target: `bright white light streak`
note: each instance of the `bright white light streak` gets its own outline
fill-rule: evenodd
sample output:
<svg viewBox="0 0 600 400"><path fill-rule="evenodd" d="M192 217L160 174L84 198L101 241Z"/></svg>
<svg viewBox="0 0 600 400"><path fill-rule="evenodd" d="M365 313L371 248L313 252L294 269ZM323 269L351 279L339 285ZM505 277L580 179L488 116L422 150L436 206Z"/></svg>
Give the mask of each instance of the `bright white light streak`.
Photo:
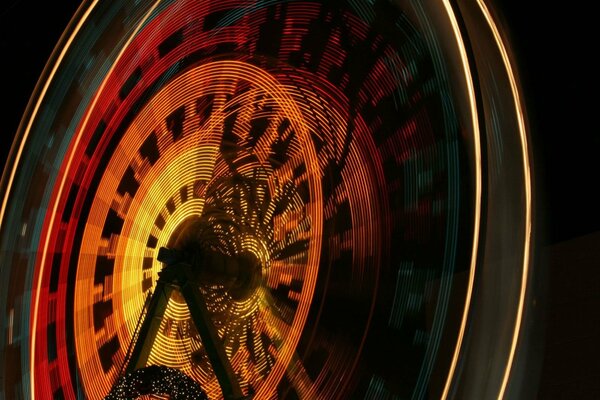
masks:
<svg viewBox="0 0 600 400"><path fill-rule="evenodd" d="M472 296L479 242L481 211L482 177L480 132L474 86L468 58L463 38L455 15L453 9L448 0L442 0L454 33L460 56L465 77L469 99L472 120L475 169L475 204L473 230L473 241L468 284L463 313L458 336L448 375L441 398L445 399L447 398L461 349L463 339Z"/></svg>
<svg viewBox="0 0 600 400"><path fill-rule="evenodd" d="M515 76L505 44L486 4L481 0L476 0L492 32L502 58L509 80L512 93L519 131L523 163L523 174L525 194L525 233L523 255L523 262L518 306L512 341L506 368L504 374L500 390L498 395L498 399L504 398L505 393L511 371L522 322L527 280L529 272L532 226L532 209L531 166L530 166L526 127L524 113Z"/></svg>

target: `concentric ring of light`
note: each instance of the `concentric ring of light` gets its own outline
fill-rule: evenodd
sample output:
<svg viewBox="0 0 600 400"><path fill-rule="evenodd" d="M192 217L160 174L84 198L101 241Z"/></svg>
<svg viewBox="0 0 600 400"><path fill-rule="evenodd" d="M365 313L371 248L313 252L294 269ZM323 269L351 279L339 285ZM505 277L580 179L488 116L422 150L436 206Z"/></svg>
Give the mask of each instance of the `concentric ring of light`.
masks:
<svg viewBox="0 0 600 400"><path fill-rule="evenodd" d="M256 67L239 62L223 61L203 65L190 70L165 86L138 115L114 153L107 169L110 173L102 180L89 216L79 263L76 294L76 324L82 332L87 329L90 316L84 316L92 310L87 308L89 292L93 290L93 276L95 258L88 255L96 253L96 243L102 243L98 227L105 218L118 182L112 177L121 175L135 156L130 149L137 149L134 144L144 140L144 134L161 128L157 124L175 107L207 94L224 97L233 81L246 80L276 103L302 137L306 138L308 128L294 98L270 76ZM116 255L115 272L113 278L115 301L123 307L115 317L115 322L126 321L127 327L116 325L122 343L129 342L145 298L141 289L140 266L144 257L149 255L145 242L163 205L184 185L192 186L195 180L202 179L208 181L215 178L214 173L219 155L216 145L219 141L217 125L222 124L223 112L216 110L210 121L195 129L195 133L174 144L154 167L148 169L134 198L130 200L124 200L123 211L126 223L116 249L108 252ZM311 152L312 146L305 138L298 156L306 157L313 206L308 205L311 236L307 265L297 272L305 278L297 314L289 331L281 338L285 340L279 351L277 362L261 390L266 393L272 392L293 353L308 312L318 266L320 213L319 185L309 177L318 175L311 171L317 163ZM177 344L159 334L150 357L151 362L184 369L193 376L187 359L175 356ZM92 334L77 336L78 356L81 365L95 365L90 369L82 368L83 376L97 376L100 369L95 350L97 338ZM191 216L202 214L203 200L199 199L168 218L167 226L158 238L159 243L166 244L176 227ZM176 303L170 302L166 317L190 319L184 311L173 309ZM216 381L201 382L209 395L216 396L220 390ZM107 392L112 381L105 381L103 385L90 390L89 394ZM244 101L235 98L223 104L222 109L230 108L231 102ZM161 267L156 261L152 272L155 279ZM255 307L263 304L255 299ZM186 130L194 131L190 125ZM94 379L83 379L90 383Z"/></svg>

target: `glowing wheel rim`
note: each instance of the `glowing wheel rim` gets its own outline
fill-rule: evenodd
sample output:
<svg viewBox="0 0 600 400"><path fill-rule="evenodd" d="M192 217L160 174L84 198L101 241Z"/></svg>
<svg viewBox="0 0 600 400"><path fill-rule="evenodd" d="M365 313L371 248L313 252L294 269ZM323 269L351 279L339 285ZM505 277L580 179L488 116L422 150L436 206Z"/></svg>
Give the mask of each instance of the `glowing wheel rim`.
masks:
<svg viewBox="0 0 600 400"><path fill-rule="evenodd" d="M190 216L204 216L207 202L226 217L205 217L226 252L250 251L262 261L261 284L243 299L234 299L219 285L204 288L215 323L245 393L265 398L293 393L302 398L399 395L421 398L429 392L446 396L477 393L502 397L507 389L526 300L531 233L531 196L527 142L517 87L504 45L485 5L445 4L442 15L429 3L407 5L401 10L383 3L364 5L349 1L337 8L314 2L210 3L158 2L151 4L90 3L81 8L20 131L21 146L11 155L15 166L3 175L2 250L10 261L6 282L16 285L6 298L31 291L31 298L19 305L7 300L10 317L4 344L18 349L24 378L10 383L27 395L102 398L116 380L145 298L160 267L153 255ZM456 373L459 362L470 359L477 344L466 350L462 342L478 343L482 330L476 327L489 295L476 294L477 308L471 308L477 263L488 264L499 236L498 221L512 212L524 215L515 235L515 259L507 263L517 272L516 303L503 302L503 322L515 329L500 340L501 361L488 388L478 388L469 372ZM198 381L213 399L221 392L200 349L182 302L174 298L150 361L180 369ZM492 78L482 71L475 85L470 72L485 57L496 57L508 88L491 88ZM387 356L400 367L379 372L367 355ZM504 152L494 141L507 131L515 153ZM498 205L485 195L498 190L516 206ZM512 114L499 126L492 124L499 109ZM390 349L376 344L375 331L391 341ZM277 196L283 196L291 206L275 212ZM447 313L458 301L463 311L458 317ZM342 303L354 309L354 316L338 312ZM509 189L502 180L518 179L520 186ZM515 173L502 166L502 162L520 165ZM14 336L14 315L24 332ZM459 274L468 274L467 284L460 290ZM222 218L235 220L232 226L218 225ZM495 277L485 272L480 281L492 281ZM85 64L80 60L87 50L92 55ZM466 323L475 327L465 339ZM474 40L481 31L490 39ZM397 385L392 370L403 378ZM451 31L453 40L440 40Z"/></svg>

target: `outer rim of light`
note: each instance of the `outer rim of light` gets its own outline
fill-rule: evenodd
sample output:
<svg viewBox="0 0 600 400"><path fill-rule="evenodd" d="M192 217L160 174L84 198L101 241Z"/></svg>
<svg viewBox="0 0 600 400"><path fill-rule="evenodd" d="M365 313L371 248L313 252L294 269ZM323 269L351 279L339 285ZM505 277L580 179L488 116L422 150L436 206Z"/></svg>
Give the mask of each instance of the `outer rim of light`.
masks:
<svg viewBox="0 0 600 400"><path fill-rule="evenodd" d="M473 237L471 258L469 272L469 277L462 317L454 352L448 374L441 397L444 400L447 398L454 379L454 375L460 354L466 328L467 321L471 303L479 250L479 244L481 217L482 185L482 163L479 118L474 85L470 67L470 62L460 28L453 8L449 0L443 0L443 4L453 31L463 68L462 67L467 88L471 113L471 120L473 132L473 142L475 177L475 208L473 216Z"/></svg>
<svg viewBox="0 0 600 400"><path fill-rule="evenodd" d="M531 260L532 222L532 189L531 166L530 162L525 114L516 77L512 63L504 41L489 9L483 0L476 1L493 35L507 73L514 103L514 107L517 118L523 163L523 176L525 195L525 214L524 229L525 235L523 251L523 258L521 278L521 287L519 291L519 298L512 340L507 362L501 386L498 395L498 399L504 399L508 383L514 362L514 358L521 330L530 264Z"/></svg>
<svg viewBox="0 0 600 400"><path fill-rule="evenodd" d="M504 399L513 366L516 349L521 331L531 256L532 226L532 188L531 167L525 115L514 69L503 38L485 0L475 0L494 38L496 48L499 52L509 81L517 123L521 148L523 181L523 186L525 197L525 206L523 256L519 297L510 348L497 400ZM475 152L476 180L476 205L473 244L473 255L465 304L457 341L449 372L441 398L447 399L452 386L457 384L453 378L460 355L470 307L474 282L481 213L481 155L480 151L479 128L477 124L477 109L472 103ZM466 54L465 46L453 7L448 0L442 0L453 29L463 65L471 102L473 98L472 85L473 79L469 69L469 60Z"/></svg>
<svg viewBox="0 0 600 400"><path fill-rule="evenodd" d="M0 187L5 187L5 191L0 208L0 234L2 231L3 223L15 176L23 154L24 148L39 110L58 69L76 37L87 19L97 4L99 0L92 0L87 5L84 1L78 8L51 54L49 61L46 65L29 101L25 113L28 117L22 119L17 130L17 137L10 150L6 166L12 160L10 171L3 171ZM30 384L31 398L35 400L35 370L34 366L35 354L35 334L29 339L30 347ZM30 314L30 319L34 328L37 323L37 314ZM39 291L36 291L36 304L39 300ZM71 33L67 34L72 29Z"/></svg>
<svg viewBox="0 0 600 400"><path fill-rule="evenodd" d="M47 234L45 238L40 238L44 242L40 265L40 270L38 274L38 280L33 288L34 298L33 312L31 315L32 321L32 327L31 331L35 333L30 337L30 380L32 400L35 400L35 349L36 345L35 334L37 327L38 312L41 281L47 252L49 243L49 235ZM156 0L153 4L141 19L141 21L132 32L122 48L95 94L81 127L78 131L82 132L85 128L95 104L100 97L106 83L117 63L124 53L128 46L147 19L162 0ZM99 0L94 0L78 23L75 30L71 35L61 53L61 57L58 59L46 84L45 88L46 90L63 58L78 32L87 19ZM59 189L56 198L60 198L62 192L67 179L67 175L63 175L60 179ZM35 112L30 118L27 133L28 133L36 114L45 92L40 97ZM58 205L56 201L50 216L49 226L52 226L54 221ZM67 170L72 161L75 152L71 150L67 162ZM72 150L78 147L80 137L77 136ZM21 145L23 148L24 140Z"/></svg>

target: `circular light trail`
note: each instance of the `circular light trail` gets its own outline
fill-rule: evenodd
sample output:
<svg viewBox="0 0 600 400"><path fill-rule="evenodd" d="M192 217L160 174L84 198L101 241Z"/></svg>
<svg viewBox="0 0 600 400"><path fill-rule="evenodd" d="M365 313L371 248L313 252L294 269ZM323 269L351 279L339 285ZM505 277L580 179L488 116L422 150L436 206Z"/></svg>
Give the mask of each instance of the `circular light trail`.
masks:
<svg viewBox="0 0 600 400"><path fill-rule="evenodd" d="M521 274L517 304L505 306L501 319L515 331L498 345L507 352L496 394L501 399L506 392L527 297L531 227L531 194L526 135L518 91L505 47L485 5L479 2L480 15L470 14L469 4L444 2L444 9L426 2L397 6L387 2L225 1L87 2L66 37L20 135L21 141L1 184L6 190L0 214L1 244L8 267L2 271L9 321L2 337L8 359L20 361L6 379L11 390L33 398L103 399L123 378L127 357L163 266L156 258L160 247L199 249L254 260L252 270L237 275L198 269L195 284L204 297L210 318L243 393L254 398L449 397L463 392L470 373L456 373L476 349L477 319L489 295L473 290L491 280L486 267L498 234L493 228L511 211L500 209L486 195L502 186L500 177L512 174L498 165L518 153L524 170L505 198L525 199L524 205L515 200L515 215L522 212L526 222L514 236L516 257L523 256L510 267ZM183 294L172 291L157 336L149 345L148 371L166 371L185 382L197 382L210 399L222 398L221 389ZM486 51L499 53L508 75L510 94L491 92L485 74L471 75ZM517 116L505 119L502 132L491 126L489 105L511 101ZM495 38L490 48L471 36L479 21L485 22ZM503 132L521 152L513 153L494 147Z"/></svg>

